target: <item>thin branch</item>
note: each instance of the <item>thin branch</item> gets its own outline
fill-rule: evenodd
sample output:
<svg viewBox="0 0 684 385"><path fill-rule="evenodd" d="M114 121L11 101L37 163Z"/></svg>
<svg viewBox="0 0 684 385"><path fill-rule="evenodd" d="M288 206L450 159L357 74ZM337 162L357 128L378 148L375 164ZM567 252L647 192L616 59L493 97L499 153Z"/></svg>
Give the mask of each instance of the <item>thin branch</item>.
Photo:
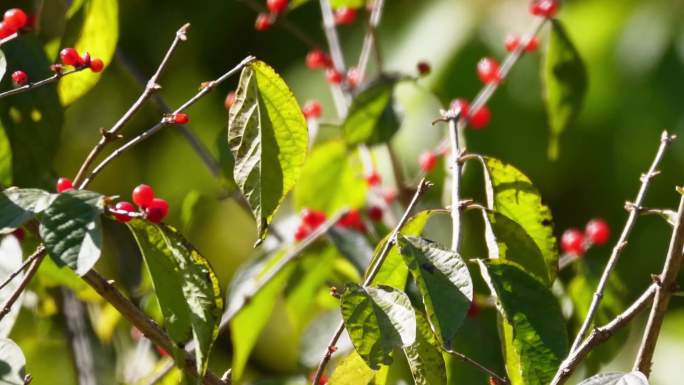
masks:
<svg viewBox="0 0 684 385"><path fill-rule="evenodd" d="M88 67L84 66L75 68L62 72L57 72L47 78L34 82L30 82L22 86L0 93L0 99L4 98L18 94L31 91L37 88L54 83L63 77L88 69Z"/></svg>
<svg viewBox="0 0 684 385"><path fill-rule="evenodd" d="M362 82L365 76L370 58L371 52L375 52L378 63L378 67L382 69L382 57L377 39L377 28L380 23L385 2L385 0L375 0L369 19L367 31L365 35L362 48L357 67L359 74L359 81Z"/></svg>
<svg viewBox="0 0 684 385"><path fill-rule="evenodd" d="M41 245L40 245L29 259L33 260L29 267L29 268L19 285L7 300L2 306L0 310L0 320L2 320L10 311L15 302L16 302L26 288L37 271L40 264L46 255L47 253L45 248Z"/></svg>
<svg viewBox="0 0 684 385"><path fill-rule="evenodd" d="M464 354L453 350L446 350L446 352L456 357L466 363L486 374L497 379L501 384L507 384L508 380L504 377L500 376L485 366L472 359Z"/></svg>
<svg viewBox="0 0 684 385"><path fill-rule="evenodd" d="M668 147L676 137L664 131L661 136L660 145L654 160L647 173L641 176L641 185L636 198L632 206L627 220L620 236L612 251L611 255L603 272L594 295L586 317L569 351L574 352L579 346L590 326L601 301L610 275L616 266L622 251L627 245L629 236L639 215L641 205L642 206L651 181L658 173L657 169Z"/></svg>
<svg viewBox="0 0 684 385"><path fill-rule="evenodd" d="M158 83L160 76L166 68L173 54L181 43L187 39L186 33L191 24L187 23L177 30L175 37L156 71L148 81L144 90L138 98L110 129L102 131L102 135L99 141L93 148L81 166L73 182L75 186L78 186L87 171L100 153L108 143L117 139L117 134L121 129L154 93L158 91L161 87Z"/></svg>
<svg viewBox="0 0 684 385"><path fill-rule="evenodd" d="M564 384L579 366L584 358L596 347L607 340L617 332L628 324L642 311L650 304L653 299L656 292L657 286L653 283L645 291L629 308L608 323L600 327L594 329L590 335L562 362L550 385L560 385Z"/></svg>
<svg viewBox="0 0 684 385"><path fill-rule="evenodd" d="M344 57L336 27L332 10L328 0L319 0L323 23L323 28L327 41L335 70L342 74L346 74L346 67ZM330 88L338 115L342 120L347 116L350 100L340 85L330 84Z"/></svg>
<svg viewBox="0 0 684 385"><path fill-rule="evenodd" d="M2 39L0 39L0 47L9 42L17 38L18 38L19 34L18 32L13 33L13 34Z"/></svg>
<svg viewBox="0 0 684 385"><path fill-rule="evenodd" d="M424 177L419 183L412 200L407 207L402 217L397 225L393 230L389 236L377 258L375 264L370 266L363 283L363 286L369 286L380 270L384 262L392 247L396 242L396 237L408 220L410 215L420 198L431 185ZM341 322L329 343L324 356L319 365L312 384L318 384L323 373L332 356L336 345L344 330L344 323Z"/></svg>
<svg viewBox="0 0 684 385"><path fill-rule="evenodd" d="M6 286L15 278L21 274L26 268L28 266L36 259L39 258L40 254L39 253L35 253L28 258L24 261L24 262L16 271L12 272L2 284L0 284L0 290L1 290Z"/></svg>
<svg viewBox="0 0 684 385"><path fill-rule="evenodd" d="M95 167L92 171L89 176L85 178L79 186L79 190L85 188L103 169L107 165L123 153L156 133L169 123L168 116L164 116L156 125L145 131L117 149ZM248 64L256 59L252 56L248 56L233 68L215 80L204 83L199 92L171 113L177 114L182 112L194 104L217 86L239 71Z"/></svg>
<svg viewBox="0 0 684 385"><path fill-rule="evenodd" d="M681 195L676 222L673 231L666 260L661 274L656 279L656 292L640 348L638 352L634 367L634 370L638 370L648 377L651 371L653 354L654 354L663 321L671 299L672 295L676 290L678 276L681 268L684 255L682 251L684 247L684 195Z"/></svg>
<svg viewBox="0 0 684 385"><path fill-rule="evenodd" d="M460 159L462 151L459 141L458 126L458 122L464 119L459 119L461 111L448 111L446 117L448 121L451 150L452 167L451 168L451 178L452 182L451 191L451 207L452 229L452 239L451 248L455 253L460 253L461 229L460 187L461 183L461 174L462 164Z"/></svg>

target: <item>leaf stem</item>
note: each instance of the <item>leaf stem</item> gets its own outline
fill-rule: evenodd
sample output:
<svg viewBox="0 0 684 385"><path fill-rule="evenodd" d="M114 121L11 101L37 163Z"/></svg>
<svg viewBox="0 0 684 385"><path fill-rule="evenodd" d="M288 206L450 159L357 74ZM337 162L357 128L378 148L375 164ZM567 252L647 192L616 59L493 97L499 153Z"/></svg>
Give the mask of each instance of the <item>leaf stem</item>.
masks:
<svg viewBox="0 0 684 385"><path fill-rule="evenodd" d="M508 380L504 377L500 376L485 366L474 360L462 353L452 350L444 350L448 353L456 357L466 363L486 374L497 379L501 384L508 384Z"/></svg>
<svg viewBox="0 0 684 385"><path fill-rule="evenodd" d="M26 92L31 91L37 88L53 83L66 76L82 71L88 68L84 66L82 67L75 68L62 72L57 72L45 79L34 82L30 82L22 86L0 93L0 99Z"/></svg>

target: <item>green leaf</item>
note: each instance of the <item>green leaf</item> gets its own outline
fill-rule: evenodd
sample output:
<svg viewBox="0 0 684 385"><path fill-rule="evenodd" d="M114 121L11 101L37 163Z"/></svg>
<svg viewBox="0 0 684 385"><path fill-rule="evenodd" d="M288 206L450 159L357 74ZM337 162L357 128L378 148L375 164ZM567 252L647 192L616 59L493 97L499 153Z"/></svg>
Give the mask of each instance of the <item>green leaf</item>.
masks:
<svg viewBox="0 0 684 385"><path fill-rule="evenodd" d="M231 338L233 343L233 352L232 375L233 381L239 381L242 377L250 354L256 343L261 332L267 323L286 283L292 273L294 265L287 266L257 292L253 292L263 276L285 256L285 250L280 250L264 261L260 260L242 267L236 274L228 291L228 307L226 315L230 321Z"/></svg>
<svg viewBox="0 0 684 385"><path fill-rule="evenodd" d="M101 215L104 210L104 197L97 193L81 190L73 190L59 194L52 202L39 216L40 226L39 231L50 257L60 266L68 266L81 276L88 272L100 258L102 241Z"/></svg>
<svg viewBox="0 0 684 385"><path fill-rule="evenodd" d="M513 264L499 260L480 261L482 274L497 302L497 307L502 317L500 331L507 371L512 385L544 385L550 382L562 360L566 357L568 346L566 325L556 298L545 285Z"/></svg>
<svg viewBox="0 0 684 385"><path fill-rule="evenodd" d="M359 208L365 206L368 188L362 177L362 170L359 158L349 151L344 143L340 141L332 141L316 147L310 155L303 170L301 178L294 191L294 205L297 210L308 208L322 211L331 214L342 208Z"/></svg>
<svg viewBox="0 0 684 385"><path fill-rule="evenodd" d="M63 46L72 46L80 53L90 52L92 58L98 58L107 64L111 63L116 47L119 33L118 26L118 0L88 0L78 12L83 12L82 18L75 17L69 22L82 23L77 26L67 25L68 30L77 30L73 39L66 38L63 42ZM69 105L84 95L94 87L101 78L102 73L95 73L89 70L85 70L76 74L70 75L61 79L58 87L60 99L65 106Z"/></svg>
<svg viewBox="0 0 684 385"><path fill-rule="evenodd" d="M362 7L366 4L366 0L330 0L331 8L336 9L342 7L358 8Z"/></svg>
<svg viewBox="0 0 684 385"><path fill-rule="evenodd" d="M0 383L11 385L19 385L24 384L26 360L20 347L10 339L2 338L0 341L0 366L3 370L0 370Z"/></svg>
<svg viewBox="0 0 684 385"><path fill-rule="evenodd" d="M649 385L648 380L644 374L638 371L635 371L630 373L605 373L596 375L583 381L579 385Z"/></svg>
<svg viewBox="0 0 684 385"><path fill-rule="evenodd" d="M331 385L370 385L375 377L376 372L368 367L361 356L355 351L353 351L348 356L342 359L329 379L328 384Z"/></svg>
<svg viewBox="0 0 684 385"><path fill-rule="evenodd" d="M558 157L559 147L559 136L574 122L580 111L588 88L588 74L580 54L570 39L561 21L553 18L549 43L542 69L542 73L546 106L550 130L549 157L554 160Z"/></svg>
<svg viewBox="0 0 684 385"><path fill-rule="evenodd" d="M426 310L430 326L434 331L440 343L448 349L453 348L453 339L466 316L473 297L473 284L469 272L465 263L459 255L452 251L443 249L434 243L418 237L405 237L400 235L397 240L400 252L414 279L421 293Z"/></svg>
<svg viewBox="0 0 684 385"><path fill-rule="evenodd" d="M23 255L21 245L15 236L7 236L0 240L0 282L4 282L11 274L19 270L23 262L22 257ZM19 297L10 310L0 321L0 338L6 338L10 333L20 311L23 298ZM23 273L21 271L14 279L8 282L6 286L0 289L0 303L4 304L14 293L19 287L23 277ZM19 295L23 296L23 292Z"/></svg>
<svg viewBox="0 0 684 385"><path fill-rule="evenodd" d="M0 193L0 234L5 234L9 233L35 217L35 215L46 209L57 196L42 190L36 189L24 189L13 187L5 190Z"/></svg>
<svg viewBox="0 0 684 385"><path fill-rule="evenodd" d="M391 354L394 348L406 347L414 343L416 336L416 321L415 314L408 297L403 292L387 286L381 286L377 288L364 287L356 284L347 284L341 299L341 310L345 325L354 347L371 369L378 370L381 364L388 364L392 362Z"/></svg>
<svg viewBox="0 0 684 385"><path fill-rule="evenodd" d="M425 316L420 312L416 312L417 330L416 341L410 346L403 348L405 354L415 383L417 385L445 385L447 382L445 361L432 332L429 324Z"/></svg>
<svg viewBox="0 0 684 385"><path fill-rule="evenodd" d="M198 372L202 377L206 371L210 351L218 333L218 329L223 307L223 302L218 281L208 261L173 228L163 224L156 225L143 220L135 219L128 224L141 250L163 313L167 332L181 349L191 338L197 347L195 351Z"/></svg>
<svg viewBox="0 0 684 385"><path fill-rule="evenodd" d="M12 172L14 184L25 187L55 187L51 168L54 163L54 158L60 146L60 136L64 117L64 113L56 91L56 86L52 84L35 89L30 92L14 95L0 100L0 122L10 143L12 155ZM27 34L2 47L7 56L12 58L12 65L30 74L33 79L44 79L54 74L49 69L51 62L47 59L41 43L32 34ZM9 76L2 81L3 88L10 88Z"/></svg>
<svg viewBox="0 0 684 385"><path fill-rule="evenodd" d="M272 217L286 195L298 180L306 157L308 136L306 121L297 102L288 86L278 74L264 62L255 61L243 69L236 93L236 100L230 111L228 128L228 142L235 160L234 173L235 180L250 206L256 219L259 238L264 238Z"/></svg>
<svg viewBox="0 0 684 385"><path fill-rule="evenodd" d="M328 232L328 236L339 253L352 263L356 267L358 271L363 272L369 264L374 251L365 235L354 230L332 226Z"/></svg>
<svg viewBox="0 0 684 385"><path fill-rule="evenodd" d="M554 282L558 269L558 252L556 239L553 232L553 221L550 209L542 203L542 199L539 192L527 176L514 167L493 158L485 158L486 172L486 184L488 207L511 219L519 224L532 239L542 253L547 266L548 282Z"/></svg>
<svg viewBox="0 0 684 385"><path fill-rule="evenodd" d="M485 216L485 236L489 252L489 258L494 260L498 258L516 263L528 273L534 276L549 287L552 283L552 277L550 277L544 257L538 247L533 240L518 223L509 218L504 215L494 211L483 210L483 216Z"/></svg>
<svg viewBox="0 0 684 385"><path fill-rule="evenodd" d="M12 184L12 152L11 145L9 139L6 134L4 128L0 121L0 187L8 186Z"/></svg>
<svg viewBox="0 0 684 385"><path fill-rule="evenodd" d="M348 145L353 146L363 143L371 145L389 141L399 128L399 123L394 113L392 104L394 87L397 82L397 77L382 76L370 84L356 95L352 102L349 112L342 126L343 135Z"/></svg>

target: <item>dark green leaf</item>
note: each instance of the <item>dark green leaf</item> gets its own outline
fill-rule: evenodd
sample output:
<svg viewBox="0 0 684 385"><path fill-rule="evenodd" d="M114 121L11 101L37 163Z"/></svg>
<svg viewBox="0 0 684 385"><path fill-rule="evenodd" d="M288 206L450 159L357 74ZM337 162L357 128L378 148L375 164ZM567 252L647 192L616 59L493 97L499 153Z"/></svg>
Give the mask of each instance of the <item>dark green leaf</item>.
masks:
<svg viewBox="0 0 684 385"><path fill-rule="evenodd" d="M348 260L361 272L368 266L374 251L366 236L354 230L336 227L333 227L327 232L333 244L342 255Z"/></svg>
<svg viewBox="0 0 684 385"><path fill-rule="evenodd" d="M23 255L21 245L15 236L6 236L0 240L0 282L4 282L11 274L19 270L23 262L22 257ZM9 311L0 322L0 338L6 338L10 333L20 311L22 302L22 296L14 304ZM4 304L14 293L19 287L24 274L21 271L14 279L8 282L6 286L0 289L0 303Z"/></svg>
<svg viewBox="0 0 684 385"><path fill-rule="evenodd" d="M359 354L354 350L350 355L342 359L340 363L338 364L328 382L329 385L368 385L372 383L376 372L369 368Z"/></svg>
<svg viewBox="0 0 684 385"><path fill-rule="evenodd" d="M51 258L60 266L70 266L79 276L87 273L95 264L101 255L102 237L101 218L104 208L104 197L97 193L81 190L73 190L59 194L45 210L39 215L40 227L40 235Z"/></svg>
<svg viewBox="0 0 684 385"><path fill-rule="evenodd" d="M371 369L378 369L381 364L389 364L393 361L390 356L394 348L406 347L414 343L416 336L416 321L415 314L408 297L402 292L386 286L381 286L377 288L364 287L356 284L348 284L341 298L341 310L345 325L354 347Z"/></svg>
<svg viewBox="0 0 684 385"><path fill-rule="evenodd" d="M393 77L383 76L370 84L354 98L348 114L342 126L343 135L348 145L353 146L363 143L372 145L389 141L399 127L399 123L393 111L393 93L397 79Z"/></svg>
<svg viewBox="0 0 684 385"><path fill-rule="evenodd" d="M488 207L511 219L519 224L532 239L541 252L546 262L548 282L553 282L556 276L558 268L558 252L556 239L553 232L553 221L550 209L542 203L542 199L539 192L527 176L514 167L493 158L485 158L487 184L486 185Z"/></svg>
<svg viewBox="0 0 684 385"><path fill-rule="evenodd" d="M543 81L545 89L545 98L550 130L549 158L553 159L557 158L559 150L559 137L574 121L580 112L586 93L588 85L588 78L587 71L579 53L570 39L561 21L553 18L549 44L543 66Z"/></svg>
<svg viewBox="0 0 684 385"><path fill-rule="evenodd" d="M417 330L416 341L410 346L403 349L410 367L414 381L416 385L442 385L447 383L446 370L444 359L425 316L420 312L416 312Z"/></svg>
<svg viewBox="0 0 684 385"><path fill-rule="evenodd" d="M449 250L445 250L434 243L418 237L405 237L400 235L397 240L400 252L413 277L421 293L427 313L429 323L436 335L440 343L448 349L453 348L453 339L466 316L473 297L473 284L469 272L465 263L458 254Z"/></svg>
<svg viewBox="0 0 684 385"><path fill-rule="evenodd" d="M359 208L365 205L368 188L362 177L362 170L360 160L354 153L349 151L343 142L333 141L315 148L309 157L302 173L301 180L297 185L294 191L294 204L296 209L310 208L331 214L342 208Z"/></svg>
<svg viewBox="0 0 684 385"><path fill-rule="evenodd" d="M23 189L12 187L0 193L0 234L10 233L15 229L30 220L37 214L41 212L50 205L56 196L42 190L36 189Z"/></svg>
<svg viewBox="0 0 684 385"><path fill-rule="evenodd" d="M605 373L596 375L583 381L579 385L649 385L648 380L644 374L638 371L635 371L630 373Z"/></svg>
<svg viewBox="0 0 684 385"><path fill-rule="evenodd" d="M196 347L197 372L203 375L206 371L210 351L218 333L218 327L223 307L223 302L218 281L208 261L201 255L172 227L162 224L156 225L143 220L135 219L128 224L142 252L152 280L164 317L166 330L172 339L180 348L192 339Z"/></svg>
<svg viewBox="0 0 684 385"><path fill-rule="evenodd" d="M243 70L237 90L235 102L230 110L228 140L235 161L234 178L250 206L256 219L259 238L264 238L272 217L286 195L294 186L298 180L306 157L308 136L306 121L297 102L288 86L278 74L264 62L256 61L247 66Z"/></svg>
<svg viewBox="0 0 684 385"><path fill-rule="evenodd" d="M0 366L3 370L0 370L0 383L11 385L20 385L24 384L26 360L20 347L10 339L1 338L0 341Z"/></svg>
<svg viewBox="0 0 684 385"><path fill-rule="evenodd" d="M482 274L497 302L497 306L502 316L500 329L506 367L512 385L544 385L549 383L568 350L566 325L556 298L544 284L526 273L522 269L511 263L498 260L480 261Z"/></svg>

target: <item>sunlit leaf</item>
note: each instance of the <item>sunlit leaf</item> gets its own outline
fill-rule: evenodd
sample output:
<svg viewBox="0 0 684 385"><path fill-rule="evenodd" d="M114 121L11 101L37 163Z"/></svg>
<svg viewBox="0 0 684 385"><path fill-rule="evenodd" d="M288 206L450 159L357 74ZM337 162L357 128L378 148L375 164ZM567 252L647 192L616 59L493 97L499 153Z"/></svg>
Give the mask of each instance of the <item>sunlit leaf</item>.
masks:
<svg viewBox="0 0 684 385"><path fill-rule="evenodd" d="M638 371L636 371L629 373L604 373L595 375L590 378L583 381L577 385L649 385L649 381L644 374Z"/></svg>
<svg viewBox="0 0 684 385"><path fill-rule="evenodd" d="M353 100L346 118L342 126L343 135L348 145L353 146L363 143L371 145L389 141L399 128L399 123L394 113L392 104L394 87L398 79L393 77L383 76L370 84L356 95Z"/></svg>
<svg viewBox="0 0 684 385"><path fill-rule="evenodd" d="M41 212L50 205L56 196L42 190L36 189L24 189L12 187L5 190L0 193L0 234L10 233L15 229L33 218L37 214Z"/></svg>
<svg viewBox="0 0 684 385"><path fill-rule="evenodd" d="M554 18L551 22L551 33L542 71L545 98L550 130L549 156L552 160L558 157L559 149L559 136L574 122L580 111L586 94L588 83L587 71L578 51L570 39L560 20Z"/></svg>
<svg viewBox="0 0 684 385"><path fill-rule="evenodd" d="M376 372L368 367L368 366L357 352L353 351L338 364L328 382L329 385L367 385L371 384L375 376Z"/></svg>
<svg viewBox="0 0 684 385"><path fill-rule="evenodd" d="M7 384L13 384L20 385L24 384L26 360L20 347L11 340L4 338L0 339L0 367L3 367L0 371L0 383Z"/></svg>
<svg viewBox="0 0 684 385"><path fill-rule="evenodd" d="M446 370L444 359L432 332L429 324L425 316L420 312L416 312L417 326L416 340L412 345L403 348L405 354L415 383L417 385L441 385L447 383Z"/></svg>
<svg viewBox="0 0 684 385"><path fill-rule="evenodd" d="M257 60L244 68L240 80L236 93L236 100L230 110L228 140L235 161L234 176L236 182L250 206L256 219L259 238L264 238L272 217L287 193L292 189L299 178L306 157L308 136L307 126L299 105L285 82L269 65Z"/></svg>
<svg viewBox="0 0 684 385"><path fill-rule="evenodd" d="M165 321L165 327L170 337L181 347L191 340L197 345L195 352L197 364L197 372L203 375L206 371L210 352L218 333L218 327L223 307L223 301L218 281L208 261L172 227L162 224L157 225L143 220L135 219L128 224L136 239L146 262ZM174 356L180 356L176 351Z"/></svg>
<svg viewBox="0 0 684 385"><path fill-rule="evenodd" d="M356 350L371 369L378 369L381 364L388 364L392 362L391 354L394 348L406 347L414 343L416 336L416 321L415 314L408 297L403 292L387 286L381 286L377 288L364 287L356 284L348 284L341 298L341 311L347 331Z"/></svg>
<svg viewBox="0 0 684 385"><path fill-rule="evenodd" d="M0 240L0 282L4 282L12 273L18 271L23 262L22 257L22 249L20 244L16 237L12 236L7 236ZM6 315L0 321L0 338L4 338L8 337L16 320L21 307L23 292ZM16 277L0 290L0 303L4 304L11 295L18 289L24 274L20 272Z"/></svg>

